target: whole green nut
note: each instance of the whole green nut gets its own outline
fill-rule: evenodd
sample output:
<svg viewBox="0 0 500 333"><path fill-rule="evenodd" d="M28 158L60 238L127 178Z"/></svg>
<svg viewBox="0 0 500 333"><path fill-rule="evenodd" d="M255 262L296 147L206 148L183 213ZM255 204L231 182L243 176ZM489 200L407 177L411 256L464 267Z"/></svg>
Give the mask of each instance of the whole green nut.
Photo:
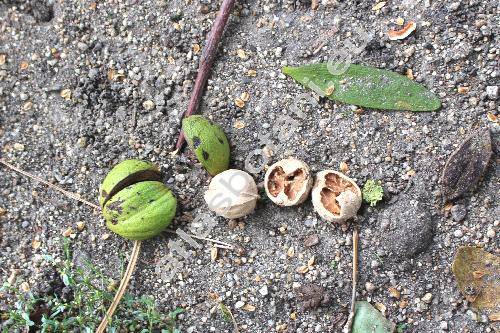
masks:
<svg viewBox="0 0 500 333"><path fill-rule="evenodd" d="M161 175L158 168L152 163L139 160L125 160L116 165L107 175L100 187L99 202L108 228L122 237L133 240L143 240L156 236L169 226L176 213L176 199L169 188L161 182Z"/></svg>
<svg viewBox="0 0 500 333"><path fill-rule="evenodd" d="M195 154L197 158L210 175L214 176L228 169L230 158L230 147L226 136L220 127L214 124L202 116L198 115L193 115L183 119L182 124L182 128L188 144Z"/></svg>

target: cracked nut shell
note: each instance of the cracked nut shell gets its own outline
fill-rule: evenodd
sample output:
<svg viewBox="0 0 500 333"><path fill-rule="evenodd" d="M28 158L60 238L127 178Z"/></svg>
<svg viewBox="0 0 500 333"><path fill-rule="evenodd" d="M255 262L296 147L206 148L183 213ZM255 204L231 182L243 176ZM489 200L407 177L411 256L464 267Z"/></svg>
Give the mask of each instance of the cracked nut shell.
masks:
<svg viewBox="0 0 500 333"><path fill-rule="evenodd" d="M243 217L253 212L255 208L257 200L259 197L257 187L253 178L247 173L243 171L235 169L230 169L220 173L213 178L210 183L208 189L204 194L204 198L210 210L215 212L217 215L232 219Z"/></svg>
<svg viewBox="0 0 500 333"><path fill-rule="evenodd" d="M202 116L198 115L193 115L183 119L182 124L182 129L185 135L188 144L190 148L195 154L197 158L210 175L214 176L223 171L228 170L230 159L230 147L226 135L219 126L214 124Z"/></svg>
<svg viewBox="0 0 500 333"><path fill-rule="evenodd" d="M303 202L307 199L313 183L313 179L307 164L300 160L291 157L277 162L270 166L265 175L264 186L267 194L271 201L281 206L291 206L299 204Z"/></svg>
<svg viewBox="0 0 500 333"><path fill-rule="evenodd" d="M324 219L330 222L341 223L356 216L356 214L361 205L362 199L361 191L354 180L339 172L332 170L326 170L317 173L315 183L312 192L312 200L315 211Z"/></svg>
<svg viewBox="0 0 500 333"><path fill-rule="evenodd" d="M171 222L175 215L176 209L176 199L169 188L161 182L161 176L158 168L149 162L137 160L125 160L116 165L106 176L100 188L99 202L108 228L112 231L127 239L142 240L154 237L163 231Z"/></svg>

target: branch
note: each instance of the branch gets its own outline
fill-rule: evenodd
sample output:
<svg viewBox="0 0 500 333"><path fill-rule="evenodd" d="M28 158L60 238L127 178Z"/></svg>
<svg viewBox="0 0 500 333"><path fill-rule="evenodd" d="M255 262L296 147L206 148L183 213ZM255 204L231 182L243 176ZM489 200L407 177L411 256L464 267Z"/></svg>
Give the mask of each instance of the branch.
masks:
<svg viewBox="0 0 500 333"><path fill-rule="evenodd" d="M352 292L350 312L347 322L343 329L343 333L351 333L352 326L354 319L355 314L356 292L356 288L358 277L358 244L359 238L358 233L357 226L354 226L353 235L353 251L352 274Z"/></svg>
<svg viewBox="0 0 500 333"><path fill-rule="evenodd" d="M221 7L208 36L200 59L198 73L187 110L183 115L181 119L189 116L196 112L207 80L214 60L217 53L217 48L235 1L236 0L223 0ZM181 129L176 145L176 151L182 148L185 141L185 137Z"/></svg>
<svg viewBox="0 0 500 333"><path fill-rule="evenodd" d="M124 275L121 281L120 285L110 306L107 311L105 316L102 320L96 332L97 333L103 333L112 317L119 303L125 292L134 269L140 252L141 242L136 240L134 244L129 262Z"/></svg>

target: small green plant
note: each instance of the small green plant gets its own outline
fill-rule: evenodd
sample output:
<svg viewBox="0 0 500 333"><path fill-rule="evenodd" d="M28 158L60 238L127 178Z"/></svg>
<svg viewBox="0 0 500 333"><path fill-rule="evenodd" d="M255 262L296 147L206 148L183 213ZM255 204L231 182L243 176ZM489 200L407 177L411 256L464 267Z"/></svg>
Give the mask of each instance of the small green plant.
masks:
<svg viewBox="0 0 500 333"><path fill-rule="evenodd" d="M31 292L23 293L16 286L6 283L0 288L1 292L14 296L16 300L13 307L6 312L0 314L2 324L2 333L27 330L41 332L68 332L78 328L82 332L94 332L106 312L107 305L112 302L114 294L113 280L104 275L102 271L90 263L85 263L83 267L78 267L72 264L72 255L68 239L65 239L63 245L64 260L58 264L52 256L45 255L44 259L58 269L64 287L71 292L64 296L55 293L50 295L36 296ZM126 293L120 307L110 321L107 332L117 332L123 330L131 332L152 332L153 330L164 333L178 333L181 331L176 328L176 317L185 310L178 308L167 314L162 314L157 310L153 297L149 296L134 296Z"/></svg>
<svg viewBox="0 0 500 333"><path fill-rule="evenodd" d="M330 262L330 266L332 270L336 270L337 269L337 265L338 265L337 261L333 260Z"/></svg>
<svg viewBox="0 0 500 333"><path fill-rule="evenodd" d="M366 202L371 206L375 206L378 202L382 200L383 196L383 189L381 185L381 181L379 180L375 180L369 179L364 185L362 191L363 198L365 202Z"/></svg>
<svg viewBox="0 0 500 333"><path fill-rule="evenodd" d="M408 327L406 323L400 323L397 325L396 332L398 333L402 333L406 331Z"/></svg>

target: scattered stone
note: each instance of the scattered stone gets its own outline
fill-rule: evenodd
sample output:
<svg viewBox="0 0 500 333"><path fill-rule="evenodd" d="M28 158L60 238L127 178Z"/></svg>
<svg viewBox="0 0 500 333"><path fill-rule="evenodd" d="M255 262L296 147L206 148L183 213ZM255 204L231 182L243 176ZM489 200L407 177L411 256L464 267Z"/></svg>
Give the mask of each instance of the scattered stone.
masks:
<svg viewBox="0 0 500 333"><path fill-rule="evenodd" d="M499 92L499 87L497 86L487 86L486 89L486 93L490 100L495 100L498 98Z"/></svg>
<svg viewBox="0 0 500 333"><path fill-rule="evenodd" d="M245 304L245 302L244 302L240 300L241 301L237 301L234 306L237 310L238 309L242 308Z"/></svg>
<svg viewBox="0 0 500 333"><path fill-rule="evenodd" d="M463 221L467 213L467 211L464 205L458 204L452 206L451 211L452 219L457 222L459 222Z"/></svg>
<svg viewBox="0 0 500 333"><path fill-rule="evenodd" d="M319 243L319 236L316 234L311 234L306 237L304 241L304 246L309 247L311 247Z"/></svg>
<svg viewBox="0 0 500 333"><path fill-rule="evenodd" d="M262 286L259 290L259 292L263 297L264 295L264 297L268 295L268 289L267 285Z"/></svg>
<svg viewBox="0 0 500 333"><path fill-rule="evenodd" d="M430 304L433 298L433 297L432 293L426 293L422 298L421 300L426 303L429 304Z"/></svg>
<svg viewBox="0 0 500 333"><path fill-rule="evenodd" d="M370 282L366 282L365 285L365 289L369 292L371 292L375 290L375 286L374 284Z"/></svg>

